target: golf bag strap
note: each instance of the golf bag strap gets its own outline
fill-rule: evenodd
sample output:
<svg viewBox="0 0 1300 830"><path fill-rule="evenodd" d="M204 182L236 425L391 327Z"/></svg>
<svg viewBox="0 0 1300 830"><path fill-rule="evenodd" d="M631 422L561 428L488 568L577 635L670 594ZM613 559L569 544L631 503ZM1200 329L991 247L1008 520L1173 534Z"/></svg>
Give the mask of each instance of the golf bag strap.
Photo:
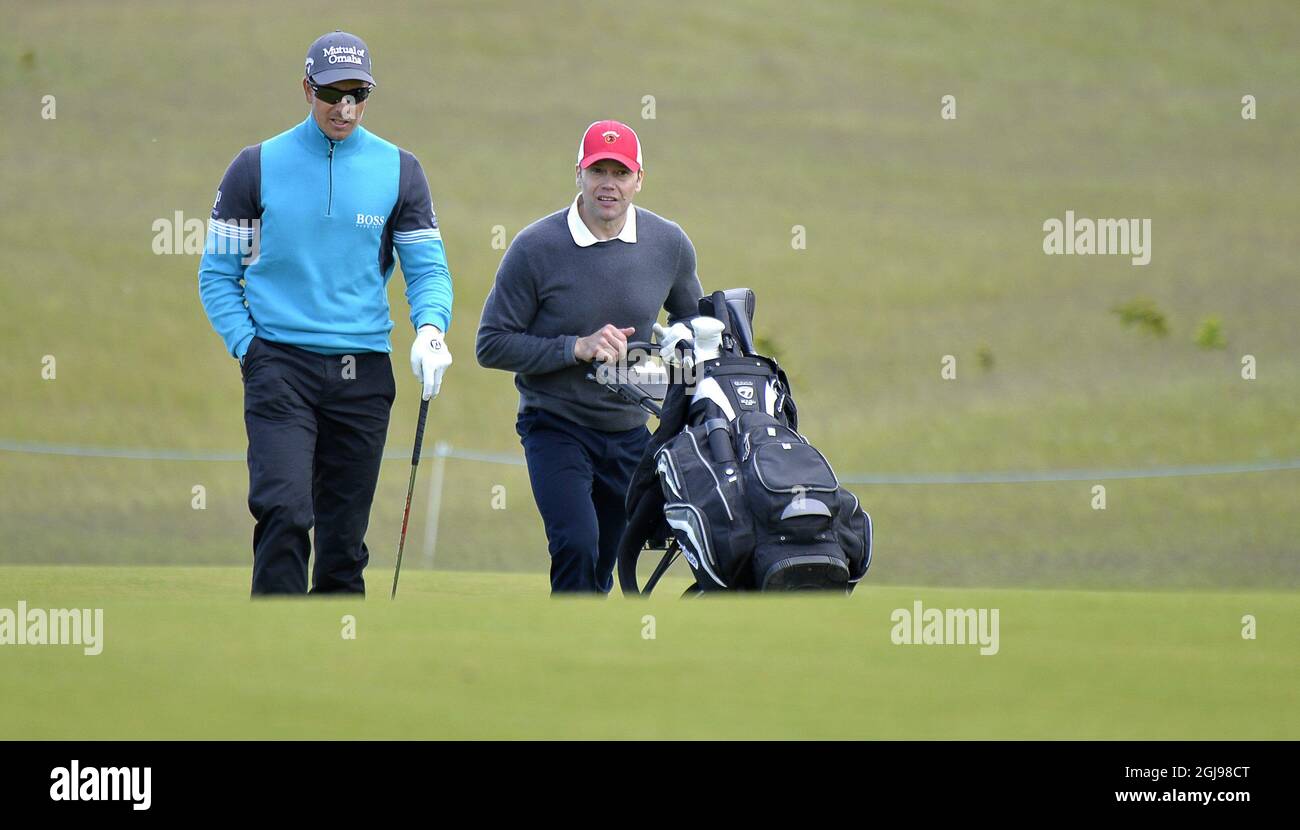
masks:
<svg viewBox="0 0 1300 830"><path fill-rule="evenodd" d="M655 468L655 453L686 426L690 400L684 384L677 383L669 386L661 407L660 421L633 475L625 500L626 513L630 516L634 514L639 503L647 493L659 493L660 488Z"/></svg>
<svg viewBox="0 0 1300 830"><path fill-rule="evenodd" d="M769 365L755 357L747 357L713 365L706 364L701 372L704 377L734 375L742 375L766 377L770 377L774 374Z"/></svg>
<svg viewBox="0 0 1300 830"><path fill-rule="evenodd" d="M617 553L617 568L620 588L625 596L640 595L641 591L637 583L637 565L641 551L649 537L654 524L662 519L663 501L661 493L657 499L653 493L647 493L640 500L634 512L629 518L627 527L620 541Z"/></svg>

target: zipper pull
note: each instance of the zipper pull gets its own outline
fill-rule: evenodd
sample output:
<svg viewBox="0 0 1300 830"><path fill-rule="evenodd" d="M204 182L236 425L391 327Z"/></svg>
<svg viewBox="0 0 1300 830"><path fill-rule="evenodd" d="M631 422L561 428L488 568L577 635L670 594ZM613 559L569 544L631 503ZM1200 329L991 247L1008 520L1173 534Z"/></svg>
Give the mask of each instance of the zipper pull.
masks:
<svg viewBox="0 0 1300 830"><path fill-rule="evenodd" d="M332 160L336 142L329 139L329 146L327 163L328 173L328 184L327 207L326 216L332 216Z"/></svg>

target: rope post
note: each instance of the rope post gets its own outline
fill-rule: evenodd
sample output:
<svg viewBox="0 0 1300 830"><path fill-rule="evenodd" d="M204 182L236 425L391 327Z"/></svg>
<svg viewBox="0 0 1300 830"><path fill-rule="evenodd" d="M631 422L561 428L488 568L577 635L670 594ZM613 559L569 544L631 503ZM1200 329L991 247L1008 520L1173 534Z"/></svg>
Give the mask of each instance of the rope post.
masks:
<svg viewBox="0 0 1300 830"><path fill-rule="evenodd" d="M426 532L423 551L424 566L430 570L433 566L439 526L441 501L445 472L446 459L453 449L447 442L440 441L435 444L429 492L426 511Z"/></svg>

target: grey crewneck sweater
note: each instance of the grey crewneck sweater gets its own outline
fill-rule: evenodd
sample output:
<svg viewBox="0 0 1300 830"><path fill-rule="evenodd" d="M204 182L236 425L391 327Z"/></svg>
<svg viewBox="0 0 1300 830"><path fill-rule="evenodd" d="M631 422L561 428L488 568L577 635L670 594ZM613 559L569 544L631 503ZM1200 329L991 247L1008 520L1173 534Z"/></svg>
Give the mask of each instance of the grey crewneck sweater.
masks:
<svg viewBox="0 0 1300 830"><path fill-rule="evenodd" d="M483 309L476 345L476 357L481 366L516 372L515 382L520 394L519 411L529 406L545 410L588 427L608 431L629 430L647 423L646 412L585 378L592 365L579 362L574 355L574 342L607 324L637 329L631 340L649 341L661 307L668 311L670 321L695 315L702 290L696 271L696 256L692 243L678 225L637 206L636 211L636 244L616 239L581 248L575 242L567 224L567 208L540 219L520 232L506 251Z"/></svg>

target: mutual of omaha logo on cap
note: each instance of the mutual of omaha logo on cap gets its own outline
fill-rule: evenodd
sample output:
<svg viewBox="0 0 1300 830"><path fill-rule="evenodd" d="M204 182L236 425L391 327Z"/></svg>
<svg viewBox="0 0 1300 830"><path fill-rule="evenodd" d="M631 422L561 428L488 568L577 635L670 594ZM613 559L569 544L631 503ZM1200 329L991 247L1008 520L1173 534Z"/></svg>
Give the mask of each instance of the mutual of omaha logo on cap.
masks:
<svg viewBox="0 0 1300 830"><path fill-rule="evenodd" d="M305 74L313 83L324 86L343 80L361 80L371 85L375 84L372 72L370 52L364 41L354 35L336 30L317 39L309 48L305 63Z"/></svg>
<svg viewBox="0 0 1300 830"><path fill-rule="evenodd" d="M585 131L578 152L578 163L583 169L602 159L611 159L622 163L634 172L639 171L643 165L641 146L635 131L621 122L610 120L593 122Z"/></svg>

